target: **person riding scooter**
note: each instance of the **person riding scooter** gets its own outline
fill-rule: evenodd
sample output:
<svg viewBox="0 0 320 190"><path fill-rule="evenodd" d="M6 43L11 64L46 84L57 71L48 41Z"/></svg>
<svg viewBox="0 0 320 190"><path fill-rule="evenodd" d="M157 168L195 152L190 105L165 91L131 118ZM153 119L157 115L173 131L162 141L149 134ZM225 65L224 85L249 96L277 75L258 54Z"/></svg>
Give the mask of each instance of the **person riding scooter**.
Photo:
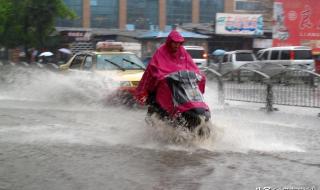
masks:
<svg viewBox="0 0 320 190"><path fill-rule="evenodd" d="M182 118L192 118L188 121L195 121L188 123L187 127L191 130L201 121L192 116L202 114L207 122L210 118L210 113L209 108L202 97L205 90L206 77L201 73L189 54L182 45L185 40L177 30L172 30L168 36L165 43L158 48L152 57L136 90L136 97L140 103L148 105L148 115L152 115L153 113L157 113L160 119L169 118L175 118L178 122Z"/></svg>

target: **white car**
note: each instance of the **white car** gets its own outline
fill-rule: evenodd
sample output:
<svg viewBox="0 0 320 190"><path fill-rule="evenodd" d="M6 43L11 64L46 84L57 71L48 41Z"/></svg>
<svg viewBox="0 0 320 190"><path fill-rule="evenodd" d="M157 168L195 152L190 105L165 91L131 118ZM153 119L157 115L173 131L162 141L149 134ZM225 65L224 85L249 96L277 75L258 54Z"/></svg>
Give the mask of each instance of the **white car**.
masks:
<svg viewBox="0 0 320 190"><path fill-rule="evenodd" d="M236 50L234 51L229 51L224 53L221 65L221 73L224 73L235 70L245 65L255 64L257 63L257 59L255 55L252 50Z"/></svg>
<svg viewBox="0 0 320 190"><path fill-rule="evenodd" d="M184 46L184 47L186 50L191 56L193 60L197 65L199 67L204 67L208 65L208 56L206 51L204 47L200 46Z"/></svg>

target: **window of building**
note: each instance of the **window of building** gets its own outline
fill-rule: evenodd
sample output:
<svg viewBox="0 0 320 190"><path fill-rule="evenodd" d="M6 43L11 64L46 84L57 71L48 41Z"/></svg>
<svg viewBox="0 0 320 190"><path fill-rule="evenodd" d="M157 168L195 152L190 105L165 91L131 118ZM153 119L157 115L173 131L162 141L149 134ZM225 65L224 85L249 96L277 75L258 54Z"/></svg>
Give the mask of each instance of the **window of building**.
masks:
<svg viewBox="0 0 320 190"><path fill-rule="evenodd" d="M216 13L220 12L224 12L224 0L201 0L200 2L199 0L200 6L200 23L213 23L213 22L215 19Z"/></svg>
<svg viewBox="0 0 320 190"><path fill-rule="evenodd" d="M118 0L97 0L95 5L91 5L91 27L94 28L118 28L118 15L119 5Z"/></svg>
<svg viewBox="0 0 320 190"><path fill-rule="evenodd" d="M158 4L159 4L158 0L128 0L127 3L127 23L129 24L133 24L135 29L149 29L158 25Z"/></svg>
<svg viewBox="0 0 320 190"><path fill-rule="evenodd" d="M76 14L77 15L76 19L72 20L64 19L57 19L56 26L65 27L81 27L82 25L82 6L83 8L82 0L64 0L64 2L69 9L73 10Z"/></svg>
<svg viewBox="0 0 320 190"><path fill-rule="evenodd" d="M264 4L258 1L254 1L240 0L235 0L235 11L252 11L254 12L259 11L263 11L265 9L263 5Z"/></svg>
<svg viewBox="0 0 320 190"><path fill-rule="evenodd" d="M98 5L97 1L99 0L90 0L90 5L93 6L97 6Z"/></svg>
<svg viewBox="0 0 320 190"><path fill-rule="evenodd" d="M167 0L166 10L167 12L167 25L173 25L185 23L191 23L192 21L192 0Z"/></svg>

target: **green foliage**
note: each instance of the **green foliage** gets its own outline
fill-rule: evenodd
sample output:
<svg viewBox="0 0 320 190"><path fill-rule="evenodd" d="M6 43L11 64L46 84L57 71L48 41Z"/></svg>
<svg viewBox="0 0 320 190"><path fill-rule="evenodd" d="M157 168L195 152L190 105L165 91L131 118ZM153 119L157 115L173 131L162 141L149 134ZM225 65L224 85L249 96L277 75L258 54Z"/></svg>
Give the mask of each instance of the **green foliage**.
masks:
<svg viewBox="0 0 320 190"><path fill-rule="evenodd" d="M11 7L11 5L8 1L4 0L0 0L0 23L5 23L8 16L8 13ZM2 24L0 24L0 35L4 30L4 25Z"/></svg>
<svg viewBox="0 0 320 190"><path fill-rule="evenodd" d="M64 18L71 19L75 18L75 13L68 9L62 0L0 0L0 45L8 47L14 47L22 45L26 48L29 47L34 47L41 48L46 47L46 42L47 40L53 32L56 19L59 18Z"/></svg>
<svg viewBox="0 0 320 190"><path fill-rule="evenodd" d="M5 46L12 47L16 45L16 41L15 43L14 41L22 40L18 37L20 37L21 29L20 31L21 26L19 24L15 14L17 7L14 6L14 2L12 1L4 0L0 0L0 44Z"/></svg>

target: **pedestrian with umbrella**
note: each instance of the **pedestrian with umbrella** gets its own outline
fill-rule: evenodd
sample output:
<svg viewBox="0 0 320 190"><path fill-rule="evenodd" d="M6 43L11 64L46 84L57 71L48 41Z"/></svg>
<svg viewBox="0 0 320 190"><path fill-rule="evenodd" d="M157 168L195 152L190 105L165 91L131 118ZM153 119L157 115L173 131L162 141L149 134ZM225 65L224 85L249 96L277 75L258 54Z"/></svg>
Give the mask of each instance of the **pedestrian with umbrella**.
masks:
<svg viewBox="0 0 320 190"><path fill-rule="evenodd" d="M47 64L54 54L53 53L49 51L46 51L39 54L41 55L37 56L40 58L39 62L43 64Z"/></svg>
<svg viewBox="0 0 320 190"><path fill-rule="evenodd" d="M70 58L72 55L72 51L70 49L66 48L60 48L59 50L58 48L59 54L59 59L58 63L59 65L62 64L66 63Z"/></svg>
<svg viewBox="0 0 320 190"><path fill-rule="evenodd" d="M221 49L216 49L216 50L212 52L212 54L214 57L214 62L218 64L218 72L221 72L221 65L223 57L226 51Z"/></svg>

